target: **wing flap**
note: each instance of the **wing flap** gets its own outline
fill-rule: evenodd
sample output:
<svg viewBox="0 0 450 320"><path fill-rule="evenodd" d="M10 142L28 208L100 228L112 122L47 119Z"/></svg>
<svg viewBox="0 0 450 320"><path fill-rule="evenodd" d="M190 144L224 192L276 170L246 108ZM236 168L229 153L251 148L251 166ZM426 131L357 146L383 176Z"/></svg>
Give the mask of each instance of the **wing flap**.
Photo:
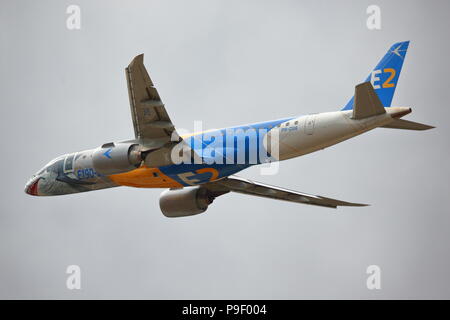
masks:
<svg viewBox="0 0 450 320"><path fill-rule="evenodd" d="M136 140L140 139L144 141L155 141L159 140L163 143L169 142L171 138L172 134L175 129L170 119L163 103L143 63L143 54L135 57L126 69L126 74L131 111Z"/></svg>
<svg viewBox="0 0 450 320"><path fill-rule="evenodd" d="M206 184L203 186L214 192L220 192L231 191L239 193L274 199L319 206L332 208L336 208L339 206L367 206L367 204L353 203L330 198L300 192L255 182L247 179L235 176L229 176L227 178Z"/></svg>

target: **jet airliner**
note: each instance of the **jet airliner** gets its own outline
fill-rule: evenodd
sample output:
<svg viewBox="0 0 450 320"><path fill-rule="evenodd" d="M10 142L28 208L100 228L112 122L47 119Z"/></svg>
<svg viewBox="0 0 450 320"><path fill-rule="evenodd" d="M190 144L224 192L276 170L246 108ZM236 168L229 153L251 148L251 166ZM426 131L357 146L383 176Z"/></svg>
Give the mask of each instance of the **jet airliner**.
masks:
<svg viewBox="0 0 450 320"><path fill-rule="evenodd" d="M323 149L376 128L387 128L417 130L426 130L434 127L402 119L401 118L412 111L410 107L392 107L391 103L410 41L395 43L371 72L363 83L356 85L354 95L343 109L336 111L287 118L221 129L209 130L186 135L179 135L173 124L159 95L143 64L143 54L136 56L125 70L135 138L127 141L106 143L97 148L63 155L51 161L33 176L25 186L25 193L36 196L62 195L121 186L145 188L165 188L160 197L159 202L162 213L168 217L189 216L205 212L214 199L229 192L234 192L268 198L332 208L340 206L362 206L366 205L295 191L260 183L237 176L236 173L253 165L268 163L297 157Z"/></svg>

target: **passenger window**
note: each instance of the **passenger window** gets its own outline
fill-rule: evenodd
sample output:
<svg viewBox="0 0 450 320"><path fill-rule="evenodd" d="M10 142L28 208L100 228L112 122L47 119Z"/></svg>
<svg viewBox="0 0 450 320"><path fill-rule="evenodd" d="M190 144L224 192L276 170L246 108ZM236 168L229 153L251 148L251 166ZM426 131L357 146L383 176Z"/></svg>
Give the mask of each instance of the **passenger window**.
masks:
<svg viewBox="0 0 450 320"><path fill-rule="evenodd" d="M289 126L289 122L287 122L286 125L286 127Z"/></svg>
<svg viewBox="0 0 450 320"><path fill-rule="evenodd" d="M298 121L295 121L295 125L298 125Z"/></svg>

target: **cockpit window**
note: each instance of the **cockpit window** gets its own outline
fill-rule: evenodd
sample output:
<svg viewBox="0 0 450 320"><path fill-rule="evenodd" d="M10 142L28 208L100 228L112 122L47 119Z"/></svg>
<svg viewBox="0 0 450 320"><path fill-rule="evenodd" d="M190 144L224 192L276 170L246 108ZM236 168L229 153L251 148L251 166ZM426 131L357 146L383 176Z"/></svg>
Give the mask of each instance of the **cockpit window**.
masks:
<svg viewBox="0 0 450 320"><path fill-rule="evenodd" d="M71 154L67 156L64 161L64 172L69 172L73 171L73 163L75 155L76 154Z"/></svg>
<svg viewBox="0 0 450 320"><path fill-rule="evenodd" d="M57 163L64 159L64 156L60 156L52 160L48 163L40 170L38 172L36 175L40 175L44 173L44 172L48 172L57 171Z"/></svg>

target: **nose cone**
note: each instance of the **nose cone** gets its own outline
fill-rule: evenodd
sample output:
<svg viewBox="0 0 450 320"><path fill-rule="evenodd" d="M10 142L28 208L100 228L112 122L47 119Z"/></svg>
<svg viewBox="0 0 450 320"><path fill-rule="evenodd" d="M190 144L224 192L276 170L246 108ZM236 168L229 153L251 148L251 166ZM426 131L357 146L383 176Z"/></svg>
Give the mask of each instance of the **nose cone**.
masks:
<svg viewBox="0 0 450 320"><path fill-rule="evenodd" d="M39 177L35 177L37 178L34 178L27 183L25 187L25 192L30 195L38 196L39 195L38 192L39 182L40 178Z"/></svg>

